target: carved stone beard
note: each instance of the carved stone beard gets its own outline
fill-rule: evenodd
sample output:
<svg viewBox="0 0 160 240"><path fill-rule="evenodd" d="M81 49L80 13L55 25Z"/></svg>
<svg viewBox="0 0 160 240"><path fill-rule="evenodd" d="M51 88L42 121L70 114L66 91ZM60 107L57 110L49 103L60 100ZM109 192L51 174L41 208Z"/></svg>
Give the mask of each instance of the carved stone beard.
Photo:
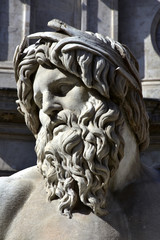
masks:
<svg viewBox="0 0 160 240"><path fill-rule="evenodd" d="M38 138L36 142L36 149L38 160L38 166L46 180L48 196L49 200L54 200L57 196L60 200L59 209L63 214L70 216L72 211L79 199L85 205L90 207L96 215L105 215L107 212L107 196L110 178L115 172L119 165L119 162L123 156L124 146L122 136L123 119L119 110L115 104L111 102L105 103L96 99L92 96L86 104L78 117L73 113L68 110L63 110L57 114L57 118L61 124L53 128L51 122L47 127L50 132L48 135L46 130L43 126L38 134ZM53 133L51 134L51 129Z"/></svg>

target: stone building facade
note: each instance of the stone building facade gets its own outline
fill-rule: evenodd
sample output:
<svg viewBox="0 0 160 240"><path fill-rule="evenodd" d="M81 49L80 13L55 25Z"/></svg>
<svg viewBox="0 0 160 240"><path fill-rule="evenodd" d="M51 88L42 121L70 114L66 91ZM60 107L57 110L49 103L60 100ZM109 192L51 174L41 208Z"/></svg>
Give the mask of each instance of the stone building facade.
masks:
<svg viewBox="0 0 160 240"><path fill-rule="evenodd" d="M160 0L146 0L144 5L144 0L60 0L33 0L0 0L0 43L1 47L0 56L0 175L6 175L30 166L36 163L36 156L34 152L34 147L35 141L32 135L26 127L23 118L16 110L16 86L14 78L14 74L12 64L12 59L16 45L20 43L24 36L39 31L49 31L50 29L46 26L48 21L54 18L57 18L71 25L83 30L87 30L104 34L127 45L131 50L139 62L140 68L140 74L142 81L143 93L147 109L150 119L150 128L151 142L147 151L142 154L142 161L150 165L160 163Z"/></svg>

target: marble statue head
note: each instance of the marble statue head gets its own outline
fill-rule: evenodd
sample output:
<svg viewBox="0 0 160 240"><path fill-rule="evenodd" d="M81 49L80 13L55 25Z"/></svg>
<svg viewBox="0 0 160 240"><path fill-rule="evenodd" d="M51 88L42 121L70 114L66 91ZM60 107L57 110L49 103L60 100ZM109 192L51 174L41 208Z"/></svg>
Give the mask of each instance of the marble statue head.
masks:
<svg viewBox="0 0 160 240"><path fill-rule="evenodd" d="M42 32L33 34L27 37L30 39L38 39L36 43L29 46L26 39L17 48L14 59L15 73L17 84L18 99L17 102L19 111L24 115L26 123L29 128L33 133L36 139L36 145L37 161L38 167L46 180L49 201L58 197L60 199L59 206L60 211L65 214L70 216L78 201L91 208L95 214L100 215L106 214L107 196L110 180L114 176L125 153L124 149L126 142L123 132L126 125L129 128L135 140L138 151L145 149L148 144L148 118L145 109L142 96L141 85L138 73L138 64L128 48L109 38L97 33L87 32L83 32L68 25L58 20L52 20L48 25L56 30L56 32Z"/></svg>

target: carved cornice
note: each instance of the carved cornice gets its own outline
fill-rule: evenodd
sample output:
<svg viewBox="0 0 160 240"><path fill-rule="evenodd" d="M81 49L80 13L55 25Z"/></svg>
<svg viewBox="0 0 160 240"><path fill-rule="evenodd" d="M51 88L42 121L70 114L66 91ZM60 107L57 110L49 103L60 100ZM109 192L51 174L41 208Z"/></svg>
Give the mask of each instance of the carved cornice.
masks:
<svg viewBox="0 0 160 240"><path fill-rule="evenodd" d="M143 100L145 100L145 103L149 117L150 129L150 144L149 149L152 150L152 149L157 150L155 149L159 150L160 146L160 101L159 99L155 99L147 98Z"/></svg>
<svg viewBox="0 0 160 240"><path fill-rule="evenodd" d="M160 99L156 99L146 98L144 99L147 110L149 116L150 126L150 130L154 129L153 128L157 126L160 134Z"/></svg>
<svg viewBox="0 0 160 240"><path fill-rule="evenodd" d="M24 123L24 119L21 115L17 110L16 102L15 102L17 98L17 93L16 89L8 89L2 88L4 89L0 89L0 122L9 123Z"/></svg>
<svg viewBox="0 0 160 240"><path fill-rule="evenodd" d="M35 139L34 138L31 133L28 129L25 124L24 118L17 110L16 100L17 98L17 93L16 89L9 89L1 88L0 91L0 136L4 138L15 139L24 139L29 141L33 141Z"/></svg>
<svg viewBox="0 0 160 240"><path fill-rule="evenodd" d="M3 61L5 62L0 61L0 73L9 73L14 74L13 65L14 64L10 61Z"/></svg>

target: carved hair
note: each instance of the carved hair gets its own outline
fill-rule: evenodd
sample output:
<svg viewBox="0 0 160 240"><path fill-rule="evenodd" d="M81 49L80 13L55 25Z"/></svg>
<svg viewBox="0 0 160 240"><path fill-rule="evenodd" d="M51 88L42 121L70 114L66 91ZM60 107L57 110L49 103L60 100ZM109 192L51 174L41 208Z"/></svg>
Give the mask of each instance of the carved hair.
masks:
<svg viewBox="0 0 160 240"><path fill-rule="evenodd" d="M18 109L24 114L26 123L37 139L36 144L37 159L39 168L46 179L49 200L53 200L57 195L60 200L59 209L65 214L70 215L72 210L75 206L79 197L81 202L90 207L96 214L101 215L106 214L106 197L108 190L110 177L115 173L124 154L124 144L122 136L122 130L124 119L125 118L132 131L135 135L140 151L147 147L149 141L148 132L148 119L143 101L140 81L138 75L138 65L135 59L128 49L121 44L99 34L85 33L67 26L61 23L59 27L56 22L56 26L62 33L39 33L32 36L40 39L34 44L28 47L25 41L18 47L14 57L15 74L17 82L18 100ZM60 112L56 115L66 115L66 125L70 126L60 133L57 138L47 134L44 126L40 126L39 117L39 110L34 101L33 94L33 83L35 75L39 65L51 69L56 67L64 70L80 78L88 90L90 97L77 120L73 122L74 114L66 110ZM99 93L99 99L96 99L95 94ZM72 121L68 120L72 117Z"/></svg>
<svg viewBox="0 0 160 240"><path fill-rule="evenodd" d="M115 42L107 37L105 39L101 34L83 33L83 38L70 36L56 33L45 33L44 37L39 32L38 36L42 38L37 43L26 48L26 44L24 41L17 49L14 60L18 94L18 108L25 116L25 120L27 125L31 130L35 136L38 132L40 128L38 113L38 109L35 104L33 98L33 87L34 75L36 72L39 65L42 65L49 68L57 67L65 70L79 77L83 82L87 88L94 89L99 92L102 97L107 101L110 100L118 105L125 115L129 125L135 135L140 150L144 150L148 145L149 141L148 126L148 116L147 116L143 100L140 81L138 75L138 66L136 61L128 49L117 42Z"/></svg>
<svg viewBox="0 0 160 240"><path fill-rule="evenodd" d="M63 214L71 216L71 214L79 198L83 204L90 207L96 215L106 215L107 196L110 177L112 177L117 169L120 161L123 157L124 147L122 136L122 129L124 120L120 111L116 105L110 101L105 103L91 96L83 108L80 115L77 120L75 115L68 110L63 110L57 114L64 122L69 127L56 137L50 138L53 140L48 140L46 129L42 126L36 142L36 149L38 160L38 166L46 180L48 196L49 200L53 200L57 195L60 200L59 205L59 209Z"/></svg>

